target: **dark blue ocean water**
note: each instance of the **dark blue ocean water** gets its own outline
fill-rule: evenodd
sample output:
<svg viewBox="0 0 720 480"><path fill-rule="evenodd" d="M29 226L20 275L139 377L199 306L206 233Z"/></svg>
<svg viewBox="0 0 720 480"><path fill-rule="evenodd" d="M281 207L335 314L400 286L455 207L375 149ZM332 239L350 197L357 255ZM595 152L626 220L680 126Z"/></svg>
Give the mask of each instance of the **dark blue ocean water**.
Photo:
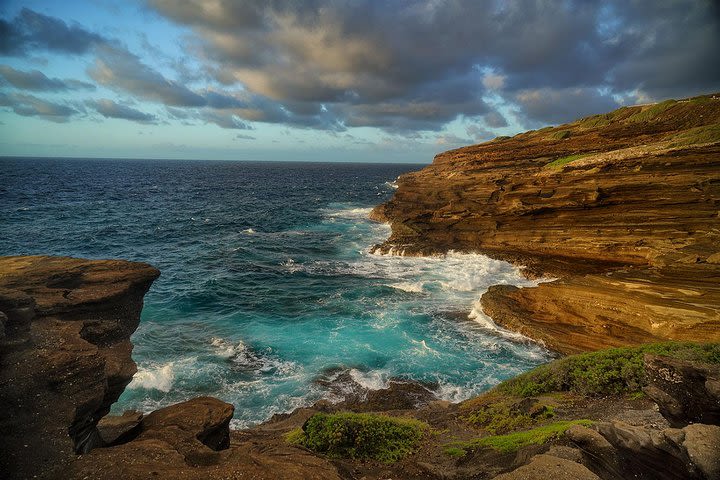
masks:
<svg viewBox="0 0 720 480"><path fill-rule="evenodd" d="M442 257L418 258L370 255L368 249L388 236L390 228L366 220L371 207L391 197L397 175L421 167L410 165L55 159L0 159L0 255L47 254L97 258L117 258L150 262L163 272L146 297L140 326L133 339L139 372L114 409L152 409L198 395L212 395L236 404L235 426L245 426L325 397L338 399L315 381L345 367L359 383L377 389L396 376L436 383L438 394L449 400L462 400L547 359L543 350L512 335L500 332L475 307L486 287L495 283L527 284L512 266L477 255L452 254Z"/></svg>

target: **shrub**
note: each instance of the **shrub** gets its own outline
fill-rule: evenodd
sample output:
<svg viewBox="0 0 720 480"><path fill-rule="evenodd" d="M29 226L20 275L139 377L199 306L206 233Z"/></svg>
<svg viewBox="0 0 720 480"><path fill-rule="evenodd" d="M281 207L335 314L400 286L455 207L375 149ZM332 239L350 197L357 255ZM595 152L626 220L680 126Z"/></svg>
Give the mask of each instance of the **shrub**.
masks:
<svg viewBox="0 0 720 480"><path fill-rule="evenodd" d="M713 363L720 363L720 343L706 344L698 344L686 342L667 342L669 343L650 344L626 348L614 348L566 357L542 366L502 383L496 387L497 391L507 395L522 397L529 397L556 391L567 391L592 396L627 394L638 392L647 384L642 357L647 353L669 356L682 359Z"/></svg>
<svg viewBox="0 0 720 480"><path fill-rule="evenodd" d="M287 434L286 439L289 443L305 447L315 452L333 457L357 459L371 459L389 463L400 460L415 449L428 427L425 423L416 420L372 414L339 413L335 414L314 414L302 428L294 430Z"/></svg>
<svg viewBox="0 0 720 480"><path fill-rule="evenodd" d="M523 400L519 402L512 398L504 398L494 395L489 395L485 398L479 397L480 403L471 401L465 404L470 413L462 419L478 427L482 427L491 434L497 434L531 426L540 421L551 418L555 415L554 407L539 402L531 405L524 405L528 400Z"/></svg>
<svg viewBox="0 0 720 480"><path fill-rule="evenodd" d="M557 140L562 140L570 137L571 136L571 132L567 130L563 130L553 133L551 136L552 139Z"/></svg>
<svg viewBox="0 0 720 480"><path fill-rule="evenodd" d="M562 421L534 428L530 430L511 433L504 435L497 435L485 437L464 442L455 442L450 444L445 447L445 452L450 455L457 456L462 456L470 449L489 447L494 449L502 453L510 453L515 452L521 448L532 445L541 445L552 439L557 438L564 434L566 430L575 425L591 426L594 422L584 419L579 420Z"/></svg>

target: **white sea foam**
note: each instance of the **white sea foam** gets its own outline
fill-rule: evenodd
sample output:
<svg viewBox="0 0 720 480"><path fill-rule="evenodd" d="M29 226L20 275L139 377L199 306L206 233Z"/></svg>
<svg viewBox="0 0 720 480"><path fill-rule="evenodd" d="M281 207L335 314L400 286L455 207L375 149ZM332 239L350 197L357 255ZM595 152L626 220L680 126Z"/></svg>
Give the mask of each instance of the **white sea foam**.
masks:
<svg viewBox="0 0 720 480"><path fill-rule="evenodd" d="M150 390L152 389L164 392L169 392L172 386L175 376L174 370L175 362L168 362L168 363L146 367L140 367L134 376L127 388L134 389L142 388Z"/></svg>
<svg viewBox="0 0 720 480"><path fill-rule="evenodd" d="M391 188L396 189L399 187L397 183L397 179L394 181L388 181L383 184Z"/></svg>
<svg viewBox="0 0 720 480"><path fill-rule="evenodd" d="M358 208L350 208L330 209L326 209L325 213L327 217L332 218L357 219L367 219L372 210L372 207L360 207Z"/></svg>
<svg viewBox="0 0 720 480"><path fill-rule="evenodd" d="M254 229L250 228L246 228L248 229L244 229L242 232L249 235L256 233Z"/></svg>
<svg viewBox="0 0 720 480"><path fill-rule="evenodd" d="M425 356L430 355L438 357L440 356L440 353L436 350L432 348L427 345L425 340L412 340L411 338L411 343L418 346L418 347L412 349L413 353L418 356Z"/></svg>
<svg viewBox="0 0 720 480"><path fill-rule="evenodd" d="M217 355L223 358L231 358L236 354L237 350L237 345L232 344L224 339L217 337L212 337L210 343L214 350Z"/></svg>
<svg viewBox="0 0 720 480"><path fill-rule="evenodd" d="M423 293L423 287L424 283L420 281L418 282L402 282L394 284L388 284L389 287L411 293Z"/></svg>
<svg viewBox="0 0 720 480"><path fill-rule="evenodd" d="M278 358L270 352L256 352L242 341L234 342L234 343L218 337L212 337L210 343L216 355L229 360L239 368L246 369L257 374L276 374L286 376L294 375L298 373L299 367L296 363L289 361L285 361Z"/></svg>
<svg viewBox="0 0 720 480"><path fill-rule="evenodd" d="M529 338L517 332L510 331L499 326L487 315L482 310L481 302L478 300L474 305L468 316L468 318L476 322L480 327L489 331L497 335L514 341L529 342Z"/></svg>
<svg viewBox="0 0 720 480"><path fill-rule="evenodd" d="M352 379L364 388L371 390L376 390L388 388L388 382L390 375L388 371L384 370L372 370L365 372L354 368L349 370L349 373Z"/></svg>

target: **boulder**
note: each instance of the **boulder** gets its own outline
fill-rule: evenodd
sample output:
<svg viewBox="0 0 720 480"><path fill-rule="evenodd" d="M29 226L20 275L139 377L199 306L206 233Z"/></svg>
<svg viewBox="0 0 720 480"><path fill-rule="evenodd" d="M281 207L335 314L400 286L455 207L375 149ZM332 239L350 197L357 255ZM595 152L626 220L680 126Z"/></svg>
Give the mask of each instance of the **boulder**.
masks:
<svg viewBox="0 0 720 480"><path fill-rule="evenodd" d="M716 425L720 425L720 366L689 361L654 355L646 355L644 361L648 384L643 390L646 394L658 404L661 413L669 422L672 426L681 427L690 423L702 423Z"/></svg>
<svg viewBox="0 0 720 480"><path fill-rule="evenodd" d="M555 480L600 480L600 478L586 467L573 461L546 454L541 454L533 457L530 463L520 467L510 472L494 477L497 480L546 480L550 479Z"/></svg>

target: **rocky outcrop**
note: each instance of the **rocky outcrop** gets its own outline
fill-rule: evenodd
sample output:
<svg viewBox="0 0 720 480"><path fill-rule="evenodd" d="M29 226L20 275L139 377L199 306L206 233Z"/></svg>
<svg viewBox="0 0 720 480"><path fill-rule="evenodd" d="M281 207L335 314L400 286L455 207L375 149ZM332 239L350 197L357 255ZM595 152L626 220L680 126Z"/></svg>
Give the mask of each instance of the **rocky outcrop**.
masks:
<svg viewBox="0 0 720 480"><path fill-rule="evenodd" d="M0 449L0 469L8 478L31 478L37 475L56 477L77 452L82 453L103 443L96 429L97 421L106 414L131 380L137 368L131 357L132 346L128 338L137 327L145 293L160 272L146 264L109 260L95 261L58 257L2 257L0 261L0 310L3 314L3 334L0 346Z"/></svg>
<svg viewBox="0 0 720 480"><path fill-rule="evenodd" d="M426 168L400 177L394 198L374 210L371 217L392 224L391 237L376 249L407 254L441 253L452 250L479 252L524 266L527 276L560 276L560 280L529 289L493 288L482 297L483 308L500 324L545 342L552 349L565 353L664 339L720 340L720 233L720 94L673 102L624 108L611 113L442 153Z"/></svg>
<svg viewBox="0 0 720 480"><path fill-rule="evenodd" d="M76 479L99 478L114 480L157 478L175 479L240 478L265 479L340 479L332 463L301 450L295 449L285 443L283 435L271 429L244 439L244 435L231 433L229 425L234 409L232 405L211 397L200 397L152 412L141 420L137 436L124 443L107 448L99 448L79 457L63 472L64 478Z"/></svg>
<svg viewBox="0 0 720 480"><path fill-rule="evenodd" d="M583 462L602 478L609 480L631 478L653 480L677 480L692 479L707 480L720 478L720 426L700 424L689 425L681 429L654 430L630 425L618 421L601 423L597 427L597 431L577 426L567 432L568 436L583 453Z"/></svg>
<svg viewBox="0 0 720 480"><path fill-rule="evenodd" d="M231 433L229 426L234 407L215 398L201 397L146 414L131 412L115 417L104 417L136 373L129 337L138 326L144 295L160 272L149 265L124 261L88 260L59 257L1 257L0 262L0 449L0 477L11 479L39 478L58 479L144 479L152 477L181 479L232 478L278 479L340 479L336 469L329 461L289 446L282 435L272 429L258 432L250 438ZM283 425L293 426L301 420L293 419Z"/></svg>
<svg viewBox="0 0 720 480"><path fill-rule="evenodd" d="M690 423L702 423L714 425L720 425L720 366L704 364L661 356L645 355L645 369L648 379L648 384L643 390L648 396L656 402L663 416L675 427L686 425ZM718 449L718 458L720 458L720 449Z"/></svg>

